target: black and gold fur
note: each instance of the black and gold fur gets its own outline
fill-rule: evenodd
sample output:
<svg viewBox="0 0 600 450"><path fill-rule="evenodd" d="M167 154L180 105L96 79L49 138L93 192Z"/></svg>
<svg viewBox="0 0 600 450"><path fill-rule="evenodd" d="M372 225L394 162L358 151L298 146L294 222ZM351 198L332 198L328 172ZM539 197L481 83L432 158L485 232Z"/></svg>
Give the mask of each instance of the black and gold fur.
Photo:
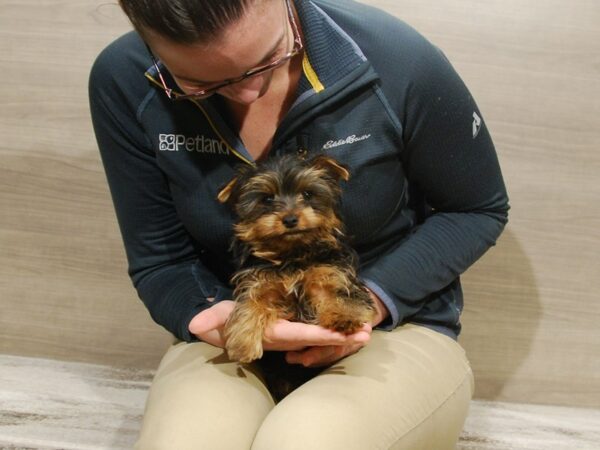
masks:
<svg viewBox="0 0 600 450"><path fill-rule="evenodd" d="M372 299L364 287L358 282L356 274L357 255L346 242L343 225L337 212L341 191L340 180L349 180L349 171L331 158L321 155L306 161L293 155L268 160L255 166L242 166L235 177L218 195L219 201L232 205L237 218L234 230L235 238L233 246L239 267L232 280L236 305L225 326L226 348L230 358L242 362L249 362L263 357L262 344L266 328L279 319L315 324L348 334L354 333L373 318L375 309Z"/></svg>

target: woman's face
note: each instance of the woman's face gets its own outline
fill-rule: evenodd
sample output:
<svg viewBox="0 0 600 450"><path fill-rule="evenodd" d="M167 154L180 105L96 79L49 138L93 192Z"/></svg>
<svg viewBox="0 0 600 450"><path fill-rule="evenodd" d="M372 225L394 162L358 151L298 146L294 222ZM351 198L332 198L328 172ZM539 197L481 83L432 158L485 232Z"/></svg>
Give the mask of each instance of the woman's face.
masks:
<svg viewBox="0 0 600 450"><path fill-rule="evenodd" d="M248 7L246 13L242 18L225 29L221 36L217 36L212 42L194 45L175 43L152 32L146 33L146 39L154 54L160 59L180 88L187 94L211 87L226 80L237 78L254 68L263 66L285 55L293 46L293 37L288 18L285 1L262 0L251 3ZM275 71L268 71L219 89L217 93L236 103L249 104L266 94Z"/></svg>

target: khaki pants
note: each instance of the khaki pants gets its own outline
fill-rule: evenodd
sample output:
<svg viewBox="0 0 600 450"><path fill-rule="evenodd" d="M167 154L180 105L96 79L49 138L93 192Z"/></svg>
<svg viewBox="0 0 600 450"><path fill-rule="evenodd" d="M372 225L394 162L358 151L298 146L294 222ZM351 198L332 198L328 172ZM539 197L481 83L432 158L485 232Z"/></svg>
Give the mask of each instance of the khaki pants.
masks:
<svg viewBox="0 0 600 450"><path fill-rule="evenodd" d="M357 353L342 360L295 391L275 406L254 365L242 366L229 361L222 350L203 343L177 343L166 353L155 376L148 398L142 430L136 448L143 450L159 449L172 450L202 449L211 450L287 450L291 449L314 450L359 450L382 449L439 450L454 449L465 420L473 390L473 376L463 350L455 341L435 331L417 325L405 325L391 332L374 331L370 343Z"/></svg>

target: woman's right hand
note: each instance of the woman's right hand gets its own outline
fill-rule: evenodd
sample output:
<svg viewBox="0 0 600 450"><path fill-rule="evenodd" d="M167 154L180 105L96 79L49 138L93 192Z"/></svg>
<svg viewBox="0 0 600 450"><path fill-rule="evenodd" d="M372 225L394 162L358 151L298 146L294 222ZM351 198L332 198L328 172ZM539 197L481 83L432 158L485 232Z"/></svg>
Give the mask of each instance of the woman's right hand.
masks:
<svg viewBox="0 0 600 450"><path fill-rule="evenodd" d="M191 321L188 327L189 331L202 341L221 348L225 347L224 327L227 320L234 308L236 302L229 300L224 300L214 304L209 308L197 314Z"/></svg>
<svg viewBox="0 0 600 450"><path fill-rule="evenodd" d="M311 347L340 346L355 346L359 344L365 345L370 340L370 327L366 325L365 329L349 335L327 329L317 325L308 324L279 319L265 330L263 344L264 350L292 351L299 351ZM235 301L223 300L196 315L189 324L189 331L203 341L221 348L225 348L225 339L224 330L225 324L235 305Z"/></svg>

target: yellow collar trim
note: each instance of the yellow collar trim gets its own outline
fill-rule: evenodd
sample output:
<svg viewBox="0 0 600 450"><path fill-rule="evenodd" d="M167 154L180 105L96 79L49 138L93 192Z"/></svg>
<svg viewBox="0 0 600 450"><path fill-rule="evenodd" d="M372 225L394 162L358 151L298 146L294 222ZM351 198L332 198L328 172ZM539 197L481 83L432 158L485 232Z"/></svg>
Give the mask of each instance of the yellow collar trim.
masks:
<svg viewBox="0 0 600 450"><path fill-rule="evenodd" d="M310 62L307 55L306 50L303 55L303 59L302 64L304 73L307 78L317 94L325 89L323 85L319 79Z"/></svg>

